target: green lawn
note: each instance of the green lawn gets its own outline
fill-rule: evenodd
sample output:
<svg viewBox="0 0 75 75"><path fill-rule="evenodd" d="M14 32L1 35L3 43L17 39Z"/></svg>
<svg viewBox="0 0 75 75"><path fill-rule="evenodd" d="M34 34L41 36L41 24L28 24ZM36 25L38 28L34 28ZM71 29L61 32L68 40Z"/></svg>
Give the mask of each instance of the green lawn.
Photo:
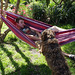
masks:
<svg viewBox="0 0 75 75"><path fill-rule="evenodd" d="M38 49L32 47L27 44L19 39L11 32L9 32L9 33L5 39L5 42L0 44L0 75L51 75L51 71L48 66L46 62L45 58L42 54L38 53ZM61 47L63 51L67 52L65 53L70 53L75 54L75 49L74 51L75 47L75 42L74 42L67 44ZM75 75L75 62L67 58L66 59L70 68L70 70L72 73L72 75ZM63 28L71 28L75 27L68 24L66 25L61 25L63 26L59 25L59 26ZM8 27L5 25L3 25L2 32Z"/></svg>

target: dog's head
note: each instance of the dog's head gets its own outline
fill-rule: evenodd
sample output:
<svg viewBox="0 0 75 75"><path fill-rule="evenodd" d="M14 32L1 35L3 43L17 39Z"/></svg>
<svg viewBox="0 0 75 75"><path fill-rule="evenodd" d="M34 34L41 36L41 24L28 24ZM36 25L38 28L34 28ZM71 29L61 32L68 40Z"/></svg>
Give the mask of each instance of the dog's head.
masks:
<svg viewBox="0 0 75 75"><path fill-rule="evenodd" d="M55 37L55 33L51 30L44 30L41 37L42 43L43 48L45 49L46 46L46 50L48 46L49 48L52 49L53 49L59 46L58 41Z"/></svg>
<svg viewBox="0 0 75 75"><path fill-rule="evenodd" d="M42 33L42 36L41 37L42 41L48 41L46 40L51 39L55 38L55 33L51 30L46 30L48 29L44 30Z"/></svg>

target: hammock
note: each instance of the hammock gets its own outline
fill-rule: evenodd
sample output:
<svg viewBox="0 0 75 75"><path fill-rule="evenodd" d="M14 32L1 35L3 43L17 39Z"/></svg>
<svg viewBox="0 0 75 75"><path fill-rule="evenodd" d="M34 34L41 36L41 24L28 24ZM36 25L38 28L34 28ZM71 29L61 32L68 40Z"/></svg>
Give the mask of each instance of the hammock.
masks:
<svg viewBox="0 0 75 75"><path fill-rule="evenodd" d="M7 18L4 18L2 15L1 17L3 21L4 23L5 21L5 23L11 30L16 36L25 42L34 47L37 48L35 43L36 42L32 40L28 37L21 31L17 28L15 24L16 24L15 20L17 17L21 17L24 18L24 21L26 25L30 27L30 28L39 32L41 32L46 29L50 27L52 27L52 25L47 24L43 22L39 21L26 17L16 14L9 12L6 11ZM58 41L61 46L70 42L75 41L75 29L71 29L69 30L56 33L56 36L55 36L58 40Z"/></svg>

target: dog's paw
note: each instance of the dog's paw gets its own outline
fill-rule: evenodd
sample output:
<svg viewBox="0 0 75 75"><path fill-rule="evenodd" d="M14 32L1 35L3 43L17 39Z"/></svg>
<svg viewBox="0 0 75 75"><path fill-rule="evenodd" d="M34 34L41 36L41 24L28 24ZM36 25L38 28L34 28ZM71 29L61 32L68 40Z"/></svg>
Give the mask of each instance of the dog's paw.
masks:
<svg viewBox="0 0 75 75"><path fill-rule="evenodd" d="M38 49L40 50L41 48L41 41L36 41L35 43Z"/></svg>
<svg viewBox="0 0 75 75"><path fill-rule="evenodd" d="M41 48L38 52L41 54L42 52Z"/></svg>

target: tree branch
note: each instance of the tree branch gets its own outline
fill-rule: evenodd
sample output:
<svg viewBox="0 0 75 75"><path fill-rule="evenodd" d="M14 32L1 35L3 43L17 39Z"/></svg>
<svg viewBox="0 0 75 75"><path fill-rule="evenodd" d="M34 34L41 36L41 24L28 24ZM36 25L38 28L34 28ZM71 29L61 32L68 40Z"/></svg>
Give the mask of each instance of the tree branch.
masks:
<svg viewBox="0 0 75 75"><path fill-rule="evenodd" d="M60 4L61 6L61 3L64 1L62 0L61 0Z"/></svg>
<svg viewBox="0 0 75 75"><path fill-rule="evenodd" d="M17 0L16 7L15 13L16 15L19 7L20 1L20 0Z"/></svg>
<svg viewBox="0 0 75 75"><path fill-rule="evenodd" d="M52 1L58 5L58 3L54 0Z"/></svg>
<svg viewBox="0 0 75 75"><path fill-rule="evenodd" d="M61 1L59 4L54 0L52 0L58 5L62 5L60 4L64 1L62 0Z"/></svg>
<svg viewBox="0 0 75 75"><path fill-rule="evenodd" d="M3 33L7 35L8 32L11 31L9 28Z"/></svg>
<svg viewBox="0 0 75 75"><path fill-rule="evenodd" d="M8 6L8 0L6 0L5 7L4 11L5 9L5 12Z"/></svg>
<svg viewBox="0 0 75 75"><path fill-rule="evenodd" d="M7 35L11 30L9 29L7 29L4 33L2 37L3 41Z"/></svg>

